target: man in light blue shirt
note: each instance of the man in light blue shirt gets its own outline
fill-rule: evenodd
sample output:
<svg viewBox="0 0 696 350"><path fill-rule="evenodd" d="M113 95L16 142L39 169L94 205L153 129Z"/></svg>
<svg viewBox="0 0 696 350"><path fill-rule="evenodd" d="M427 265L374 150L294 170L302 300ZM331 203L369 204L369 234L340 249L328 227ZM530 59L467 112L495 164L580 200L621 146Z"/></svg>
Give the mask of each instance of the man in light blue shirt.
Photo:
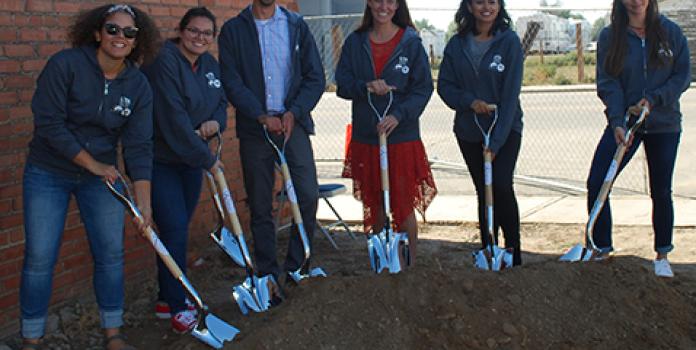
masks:
<svg viewBox="0 0 696 350"><path fill-rule="evenodd" d="M323 67L315 42L307 25L299 15L277 5L275 0L254 0L252 5L243 10L238 16L227 21L222 28L218 45L219 49L222 81L228 99L236 109L236 129L240 144L240 155L251 218L255 258L259 275L273 274L276 278L288 271L295 271L301 267L304 260L304 250L296 226L291 233L287 256L282 270L277 261L276 248L276 233L272 215L275 178L274 163L278 157L264 136L264 126L279 146L287 139L285 151L304 224L310 240L315 229L318 188L313 152L309 135L314 134L314 124L310 113L324 92L325 82Z"/></svg>

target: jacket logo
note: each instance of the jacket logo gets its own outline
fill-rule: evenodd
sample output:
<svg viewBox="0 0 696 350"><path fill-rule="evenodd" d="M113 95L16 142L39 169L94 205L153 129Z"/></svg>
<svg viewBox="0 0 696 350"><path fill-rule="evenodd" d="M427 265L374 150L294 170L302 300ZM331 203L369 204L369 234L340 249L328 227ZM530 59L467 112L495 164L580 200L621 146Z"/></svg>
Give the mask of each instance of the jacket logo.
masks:
<svg viewBox="0 0 696 350"><path fill-rule="evenodd" d="M131 104L131 100L127 97L123 96L121 96L119 100L119 104L113 107L111 111L119 113L122 117L127 117L131 114L131 110L130 108Z"/></svg>
<svg viewBox="0 0 696 350"><path fill-rule="evenodd" d="M213 72L209 72L204 76L208 79L208 83L209 87L219 88L221 87L221 83L219 79L216 78Z"/></svg>
<svg viewBox="0 0 696 350"><path fill-rule="evenodd" d="M400 56L399 58L399 62L395 65L394 69L396 70L400 70L404 74L408 74L410 70L410 68L408 65L408 58L404 56Z"/></svg>
<svg viewBox="0 0 696 350"><path fill-rule="evenodd" d="M665 45L664 44L660 44L660 47L658 51L658 55L669 59L673 57L673 53L671 49Z"/></svg>
<svg viewBox="0 0 696 350"><path fill-rule="evenodd" d="M497 71L501 73L505 71L505 66L502 62L502 56L498 54L497 54L493 56L493 61L490 63L489 68L491 70Z"/></svg>

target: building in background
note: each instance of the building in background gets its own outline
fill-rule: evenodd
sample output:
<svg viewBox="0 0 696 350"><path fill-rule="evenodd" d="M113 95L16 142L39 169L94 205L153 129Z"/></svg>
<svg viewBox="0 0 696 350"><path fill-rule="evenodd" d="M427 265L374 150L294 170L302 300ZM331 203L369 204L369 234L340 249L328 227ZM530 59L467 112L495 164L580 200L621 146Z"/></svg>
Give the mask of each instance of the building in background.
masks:
<svg viewBox="0 0 696 350"><path fill-rule="evenodd" d="M671 0L667 0L659 3L660 11L666 16L680 25L687 38L691 56L692 72L692 81L696 81L696 1Z"/></svg>
<svg viewBox="0 0 696 350"><path fill-rule="evenodd" d="M532 52L539 52L543 42L543 51L546 53L554 53L567 52L569 47L575 44L575 38L571 39L568 29L570 25L570 20L554 15L542 12L538 12L531 15L520 17L516 21L515 26L518 35L523 39L529 22L537 22L541 23L541 29L538 34L536 39L529 50ZM588 33L590 27L588 22ZM573 35L575 29L573 24Z"/></svg>
<svg viewBox="0 0 696 350"><path fill-rule="evenodd" d="M446 32L442 30L438 29L421 29L419 33L422 40L422 43L427 53L431 63L435 60L434 59L438 60L442 59L444 53L444 49L446 44Z"/></svg>

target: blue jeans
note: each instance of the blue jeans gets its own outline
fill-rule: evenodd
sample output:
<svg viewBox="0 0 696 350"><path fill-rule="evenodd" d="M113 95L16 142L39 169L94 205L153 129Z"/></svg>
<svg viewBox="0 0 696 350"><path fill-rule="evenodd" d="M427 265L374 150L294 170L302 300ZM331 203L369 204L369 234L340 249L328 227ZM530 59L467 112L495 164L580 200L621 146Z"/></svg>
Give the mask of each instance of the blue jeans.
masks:
<svg viewBox="0 0 696 350"><path fill-rule="evenodd" d="M124 207L110 192L99 177L87 173L73 177L66 177L28 163L24 169L23 188L23 200L25 235L25 251L20 290L21 330L23 338L38 338L43 336L48 306L50 298L54 267L58 256L69 202L71 194L75 197L86 232L94 264L93 286L100 312L101 324L102 328L116 328L123 324L122 320L124 297L123 255Z"/></svg>
<svg viewBox="0 0 696 350"><path fill-rule="evenodd" d="M202 178L202 169L189 167L185 165L174 165L155 162L153 167L152 186L152 198L153 218L157 226L159 235L161 240L183 272L186 273L186 258L189 224L200 195ZM185 310L185 292L178 280L174 278L158 256L157 261L158 269L159 299L169 304L172 315Z"/></svg>
<svg viewBox="0 0 696 350"><path fill-rule="evenodd" d="M631 146L627 151L619 167L617 177L643 142L645 149L648 167L650 191L653 207L652 223L655 234L654 241L654 251L663 254L669 253L673 248L672 242L674 214L672 195L672 181L677 152L681 133L663 133L649 134L637 133ZM590 211L597 197L617 147L612 129L606 128L595 152L587 182L588 195L587 200L588 211ZM593 238L598 248L603 252L609 252L613 250L611 233L612 223L610 202L608 197L606 202L596 221L593 234Z"/></svg>

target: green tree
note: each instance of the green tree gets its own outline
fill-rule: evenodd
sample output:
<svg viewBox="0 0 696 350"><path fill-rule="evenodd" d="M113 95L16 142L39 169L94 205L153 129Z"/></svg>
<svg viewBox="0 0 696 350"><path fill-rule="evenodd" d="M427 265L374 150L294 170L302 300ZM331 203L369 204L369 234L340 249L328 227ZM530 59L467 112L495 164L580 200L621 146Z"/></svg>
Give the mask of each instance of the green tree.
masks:
<svg viewBox="0 0 696 350"><path fill-rule="evenodd" d="M415 20L414 23L416 27L419 31L425 29L432 30L436 29L435 26L430 23L428 19L422 19L420 20Z"/></svg>
<svg viewBox="0 0 696 350"><path fill-rule="evenodd" d="M599 35L602 29L608 24L606 16L605 16L598 18L593 24L593 26L591 32L591 37L593 41L597 41L599 37Z"/></svg>
<svg viewBox="0 0 696 350"><path fill-rule="evenodd" d="M452 21L448 26L445 37L446 42L447 42L456 34L457 30L457 25L455 21Z"/></svg>

